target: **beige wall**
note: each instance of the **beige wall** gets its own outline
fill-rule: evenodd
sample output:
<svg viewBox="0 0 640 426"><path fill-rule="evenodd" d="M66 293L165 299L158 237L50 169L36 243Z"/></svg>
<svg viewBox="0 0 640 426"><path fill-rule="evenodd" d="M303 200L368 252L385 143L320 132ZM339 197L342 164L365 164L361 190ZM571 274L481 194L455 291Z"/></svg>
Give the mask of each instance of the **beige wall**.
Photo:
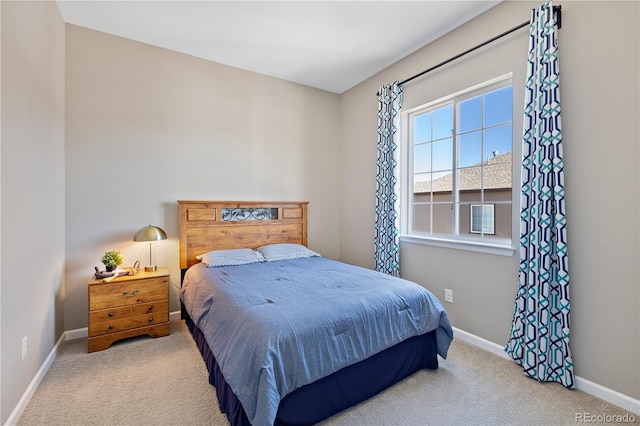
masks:
<svg viewBox="0 0 640 426"><path fill-rule="evenodd" d="M562 102L572 307L571 346L577 375L636 399L640 398L639 225L639 80L639 2L588 2L568 1L562 3L563 23L559 35ZM341 248L343 261L373 267L373 244L364 243L373 240L375 177L377 89L381 84L407 78L528 19L537 2L504 2L472 21L397 63L342 95L342 159ZM401 275L428 287L443 301L445 288L454 289L454 304L445 304L454 326L503 346L508 338L517 284L518 258L484 254L403 243L401 247ZM409 107L464 88L461 84L485 81L506 71L514 72L514 106L522 104L522 80L526 62L527 30L523 30L430 75L405 85L404 104ZM523 128L515 120L514 128Z"/></svg>
<svg viewBox="0 0 640 426"><path fill-rule="evenodd" d="M75 26L67 25L66 120L66 152L67 266L65 328L72 329L87 326L86 284L104 251L111 249L121 250L128 265L140 258L144 266L148 261L148 245L131 241L135 232L150 223L162 227L170 238L158 244L154 251L158 263L170 267L172 288L171 311L179 310L179 273L177 200L292 200L309 201L309 246L327 257L339 258L339 219L340 169L337 165L339 157L339 95L322 91L199 59L186 55Z"/></svg>
<svg viewBox="0 0 640 426"><path fill-rule="evenodd" d="M54 2L23 2L1 1L1 15L1 169L1 274L0 278L1 390L0 421L3 425L64 330L63 318L65 245L64 130L64 23ZM21 340L26 335L28 344L28 356L21 361Z"/></svg>
<svg viewBox="0 0 640 426"><path fill-rule="evenodd" d="M529 11L539 3L507 2L339 96L73 26L65 26L53 2L0 2L2 30L0 176L0 235L1 395L0 420L3 424L62 332L86 326L86 282L105 249L123 250L127 263L147 258L146 246L131 242L134 233L149 222L164 227L170 238L156 246L157 263L170 266L173 288L171 309L177 309L178 259L176 199L286 199L310 201L309 245L330 257L372 268L377 112L376 92L380 84L408 77L529 18ZM560 33L563 116L572 285L572 347L577 375L639 399L639 335L639 131L638 2L566 2L563 6L563 28ZM442 300L444 287L454 289L455 303L446 305L455 326L501 345L507 340L516 288L517 258L402 244L402 274L430 288ZM439 79L429 76L419 81L438 81L442 91L451 91L469 76L480 81L502 64L491 55L514 62L526 44L526 35L519 33L443 71ZM29 337L29 357L20 362L20 339ZM594 204L592 194L600 194L601 202Z"/></svg>

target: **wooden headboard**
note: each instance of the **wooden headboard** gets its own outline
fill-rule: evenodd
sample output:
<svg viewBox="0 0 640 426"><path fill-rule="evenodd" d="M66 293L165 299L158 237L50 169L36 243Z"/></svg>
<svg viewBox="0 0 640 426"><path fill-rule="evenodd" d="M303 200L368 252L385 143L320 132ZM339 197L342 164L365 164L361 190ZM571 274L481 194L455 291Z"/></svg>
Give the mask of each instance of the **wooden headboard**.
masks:
<svg viewBox="0 0 640 426"><path fill-rule="evenodd" d="M294 243L307 245L307 202L265 202L243 201L179 201L179 234L180 268L184 270L198 262L196 256L212 250L243 248L256 248L266 244L283 243Z"/></svg>

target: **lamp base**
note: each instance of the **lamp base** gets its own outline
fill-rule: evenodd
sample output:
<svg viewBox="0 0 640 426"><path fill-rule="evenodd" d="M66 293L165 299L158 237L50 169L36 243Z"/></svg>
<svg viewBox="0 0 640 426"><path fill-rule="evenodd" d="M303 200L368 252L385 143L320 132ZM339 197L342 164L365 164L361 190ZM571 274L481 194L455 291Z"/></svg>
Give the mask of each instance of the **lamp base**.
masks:
<svg viewBox="0 0 640 426"><path fill-rule="evenodd" d="M157 270L157 266L145 266L145 272L155 272Z"/></svg>

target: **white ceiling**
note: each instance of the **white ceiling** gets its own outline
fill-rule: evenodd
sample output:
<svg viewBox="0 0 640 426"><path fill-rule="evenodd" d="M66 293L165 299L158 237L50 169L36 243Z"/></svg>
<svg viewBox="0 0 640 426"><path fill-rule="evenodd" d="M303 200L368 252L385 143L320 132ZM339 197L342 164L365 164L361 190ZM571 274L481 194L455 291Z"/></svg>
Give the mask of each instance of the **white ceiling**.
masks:
<svg viewBox="0 0 640 426"><path fill-rule="evenodd" d="M444 1L194 1L181 0L167 1L57 0L59 7L65 22L184 53L228 65L337 93L342 93L404 57L499 3L502 0Z"/></svg>

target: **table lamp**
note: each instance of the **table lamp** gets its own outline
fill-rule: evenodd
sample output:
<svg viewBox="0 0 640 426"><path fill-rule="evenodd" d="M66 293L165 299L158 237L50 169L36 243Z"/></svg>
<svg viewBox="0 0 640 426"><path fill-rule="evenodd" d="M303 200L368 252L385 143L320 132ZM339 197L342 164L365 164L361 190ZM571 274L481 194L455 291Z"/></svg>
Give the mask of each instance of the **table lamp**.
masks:
<svg viewBox="0 0 640 426"><path fill-rule="evenodd" d="M135 235L133 240L137 242L149 242L149 266L144 267L146 272L152 272L157 270L157 266L152 265L152 242L157 241L163 240L167 238L165 231L158 227L149 225L138 231Z"/></svg>

